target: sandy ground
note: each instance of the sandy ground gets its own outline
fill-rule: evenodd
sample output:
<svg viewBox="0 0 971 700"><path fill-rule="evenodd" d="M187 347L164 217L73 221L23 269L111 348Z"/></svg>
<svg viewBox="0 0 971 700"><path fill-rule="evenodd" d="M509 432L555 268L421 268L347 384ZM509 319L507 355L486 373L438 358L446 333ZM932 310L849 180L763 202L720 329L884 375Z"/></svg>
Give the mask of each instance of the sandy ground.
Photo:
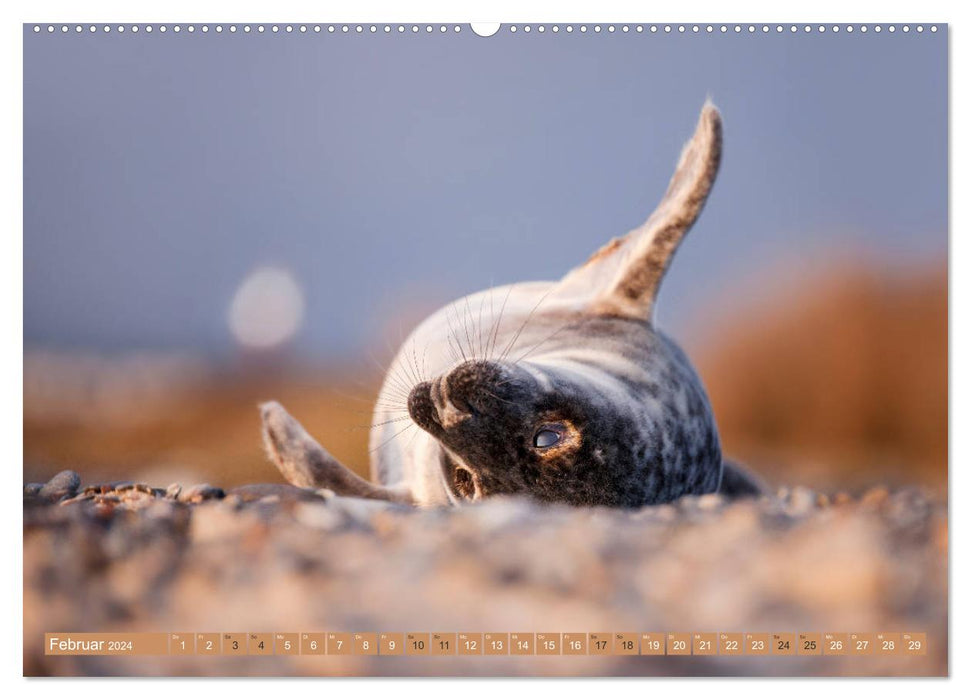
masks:
<svg viewBox="0 0 971 700"><path fill-rule="evenodd" d="M498 499L457 510L422 511L279 486L266 489L152 488L129 484L79 489L78 479L67 472L46 485L27 485L24 500L24 672L31 675L938 675L947 674L947 513L944 505L921 491L872 489L857 497L786 488L758 500L728 502L713 495L632 511L539 506L521 499ZM921 656L673 656L437 657L291 656L44 657L44 631L112 631L181 632L516 632L926 632L928 654Z"/></svg>

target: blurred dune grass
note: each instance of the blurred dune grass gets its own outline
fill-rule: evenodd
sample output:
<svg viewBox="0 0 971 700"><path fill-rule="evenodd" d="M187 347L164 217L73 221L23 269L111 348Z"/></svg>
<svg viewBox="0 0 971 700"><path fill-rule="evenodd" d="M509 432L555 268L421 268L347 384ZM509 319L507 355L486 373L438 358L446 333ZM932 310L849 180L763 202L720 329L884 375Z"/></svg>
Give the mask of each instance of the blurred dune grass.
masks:
<svg viewBox="0 0 971 700"><path fill-rule="evenodd" d="M725 317L693 356L706 382L716 414L725 452L753 464L771 481L805 481L817 487L860 488L875 481L922 484L938 490L946 489L948 449L948 309L947 264L942 262L903 269L876 269L850 261L801 274L790 292L756 302Z"/></svg>
<svg viewBox="0 0 971 700"><path fill-rule="evenodd" d="M948 392L947 375L947 262L893 271L852 262L806 276L787 293L733 308L713 309L701 339L686 345L708 388L716 413L726 454L750 463L772 484L803 482L815 488L860 489L871 483L921 483L935 490L946 489ZM192 359L148 354L110 357L26 349L24 368L24 480L41 482L65 467L80 471L85 480L142 480L161 485L173 482L208 482L222 486L280 480L261 450L257 405L267 399L280 400L333 455L365 476L368 468L367 442L371 405L381 379L373 364L360 369L343 366L310 366L285 360L241 358L230 368L213 368Z"/></svg>

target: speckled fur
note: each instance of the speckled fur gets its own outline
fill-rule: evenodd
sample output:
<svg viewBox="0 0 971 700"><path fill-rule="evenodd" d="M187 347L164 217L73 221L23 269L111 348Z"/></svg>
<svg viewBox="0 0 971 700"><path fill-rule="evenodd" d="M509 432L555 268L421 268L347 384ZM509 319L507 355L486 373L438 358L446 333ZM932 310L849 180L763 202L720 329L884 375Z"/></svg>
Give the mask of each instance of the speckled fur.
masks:
<svg viewBox="0 0 971 700"><path fill-rule="evenodd" d="M472 471L477 483L474 499L523 491L542 501L631 507L669 501L687 493L707 493L718 489L721 473L721 454L717 432L708 399L686 357L672 341L643 321L592 316L551 314L533 319L530 332L521 334L520 341L527 349L534 340L558 333L535 357L520 362L476 360L461 363L444 376L449 399L470 413L467 419L448 430L439 425L429 383L419 385L411 393L408 407L415 422L443 447L439 465L454 500L473 500L455 495L455 469ZM533 434L539 424L568 419L580 431L580 447L551 462L532 446ZM625 371L610 373L611 380L605 381L602 362L576 354L575 349L594 344L625 360Z"/></svg>

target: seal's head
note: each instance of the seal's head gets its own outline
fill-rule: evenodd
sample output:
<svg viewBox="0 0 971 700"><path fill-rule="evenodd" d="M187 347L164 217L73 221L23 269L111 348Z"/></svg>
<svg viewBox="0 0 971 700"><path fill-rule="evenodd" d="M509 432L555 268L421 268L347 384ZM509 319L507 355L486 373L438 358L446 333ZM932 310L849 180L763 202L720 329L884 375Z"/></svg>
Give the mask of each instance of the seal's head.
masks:
<svg viewBox="0 0 971 700"><path fill-rule="evenodd" d="M681 352L669 341L646 326L619 319L574 319L562 333L563 343L527 362L480 360L463 362L442 377L416 385L409 394L408 409L413 420L441 444L441 467L446 485L456 501L469 501L500 494L523 493L542 501L580 505L637 506L668 501L688 493L704 493L717 490L721 472L721 456L716 428L703 388ZM629 350L620 361L609 353L572 353L573 341L593 336Z"/></svg>

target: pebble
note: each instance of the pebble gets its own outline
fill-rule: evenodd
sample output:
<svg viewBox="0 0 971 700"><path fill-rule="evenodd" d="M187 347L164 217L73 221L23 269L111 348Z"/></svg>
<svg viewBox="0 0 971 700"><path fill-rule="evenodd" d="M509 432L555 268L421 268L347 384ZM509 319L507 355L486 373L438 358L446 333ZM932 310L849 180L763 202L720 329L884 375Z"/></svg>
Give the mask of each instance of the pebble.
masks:
<svg viewBox="0 0 971 700"><path fill-rule="evenodd" d="M78 473L70 470L66 470L57 474L41 487L37 495L42 499L52 503L73 497L77 494L81 481Z"/></svg>
<svg viewBox="0 0 971 700"><path fill-rule="evenodd" d="M884 487L876 487L867 491L861 498L861 505L865 507L877 507L887 500L889 493L888 489Z"/></svg>
<svg viewBox="0 0 971 700"><path fill-rule="evenodd" d="M796 517L804 516L813 510L816 504L816 499L813 491L805 487L795 487L791 492L786 507L786 513L791 516Z"/></svg>
<svg viewBox="0 0 971 700"><path fill-rule="evenodd" d="M329 505L309 502L303 502L297 504L293 512L294 518L303 525L312 528L325 531L335 530L343 526L345 522L345 516Z"/></svg>
<svg viewBox="0 0 971 700"><path fill-rule="evenodd" d="M206 483L195 485L180 493L178 499L180 502L196 504L201 503L205 501L224 498L225 494L224 490Z"/></svg>

